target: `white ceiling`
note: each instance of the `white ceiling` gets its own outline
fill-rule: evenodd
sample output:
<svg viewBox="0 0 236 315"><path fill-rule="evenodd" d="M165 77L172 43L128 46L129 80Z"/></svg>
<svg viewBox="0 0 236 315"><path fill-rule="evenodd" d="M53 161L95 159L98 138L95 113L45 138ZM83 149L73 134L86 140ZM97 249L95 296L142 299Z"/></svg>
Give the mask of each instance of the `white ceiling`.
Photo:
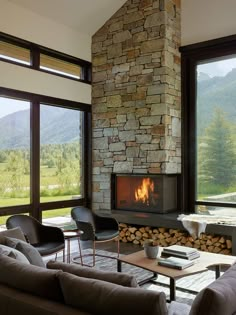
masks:
<svg viewBox="0 0 236 315"><path fill-rule="evenodd" d="M91 36L119 9L127 0L8 0L8 1L41 15L72 28L82 33L87 34Z"/></svg>

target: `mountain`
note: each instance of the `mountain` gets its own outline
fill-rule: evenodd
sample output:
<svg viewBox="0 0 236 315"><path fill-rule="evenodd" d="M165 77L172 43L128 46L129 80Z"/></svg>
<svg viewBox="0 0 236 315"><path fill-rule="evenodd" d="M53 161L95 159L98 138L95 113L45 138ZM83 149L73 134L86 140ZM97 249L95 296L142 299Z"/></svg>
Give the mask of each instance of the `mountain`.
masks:
<svg viewBox="0 0 236 315"><path fill-rule="evenodd" d="M198 81L198 82L206 80L209 80L211 78L208 74L201 72L198 73L198 79L197 77Z"/></svg>
<svg viewBox="0 0 236 315"><path fill-rule="evenodd" d="M71 142L79 140L81 134L80 127L80 119L81 115L79 111L45 105L41 105L40 124L40 140L41 144L59 144ZM29 148L30 142L30 110L21 110L0 118L0 149L10 149Z"/></svg>
<svg viewBox="0 0 236 315"><path fill-rule="evenodd" d="M232 69L228 74L222 77L215 77L202 80L198 80L197 91L197 103L198 125L198 131L201 133L208 124L212 117L213 112L215 107L219 107L225 111L227 119L228 119L235 123L236 119L236 69Z"/></svg>

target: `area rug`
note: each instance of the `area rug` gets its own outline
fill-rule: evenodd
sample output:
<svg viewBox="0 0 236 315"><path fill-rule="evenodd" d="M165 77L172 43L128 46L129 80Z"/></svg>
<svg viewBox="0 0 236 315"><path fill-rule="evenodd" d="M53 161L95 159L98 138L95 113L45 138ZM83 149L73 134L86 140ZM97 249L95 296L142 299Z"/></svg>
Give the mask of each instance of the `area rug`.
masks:
<svg viewBox="0 0 236 315"><path fill-rule="evenodd" d="M176 281L176 286L181 288L193 290L198 292L209 284L215 280L215 272L210 270L209 271L191 276L186 277ZM99 256L96 256L96 263L94 268L100 270L117 272L117 253L114 253L102 250L97 250L96 254L108 256L112 258L107 258ZM141 268L136 267L122 262L122 272L130 274L135 276L138 282L139 282L152 276L152 273ZM159 284L147 283L141 287L149 290L160 291L165 292L168 300L169 296L169 288L165 286L169 285L169 278L159 275L156 281ZM176 293L176 301L186 303L191 305L195 295L177 290ZM92 264L93 256L86 256L83 258L83 262L90 265ZM83 255L88 254L92 254L92 249L87 249L83 251ZM74 262L80 263L80 259L74 259ZM72 254L72 258L74 258L79 254Z"/></svg>

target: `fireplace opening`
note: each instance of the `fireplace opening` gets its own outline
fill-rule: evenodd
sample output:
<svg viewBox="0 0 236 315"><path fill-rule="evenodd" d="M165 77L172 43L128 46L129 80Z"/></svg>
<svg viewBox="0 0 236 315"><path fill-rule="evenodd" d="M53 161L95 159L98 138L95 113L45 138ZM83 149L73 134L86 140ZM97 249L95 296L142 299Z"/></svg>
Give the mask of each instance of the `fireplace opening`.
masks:
<svg viewBox="0 0 236 315"><path fill-rule="evenodd" d="M165 213L179 210L178 209L178 190L179 174L130 174L112 174L111 182L112 200L112 210L120 210L135 211L155 213Z"/></svg>

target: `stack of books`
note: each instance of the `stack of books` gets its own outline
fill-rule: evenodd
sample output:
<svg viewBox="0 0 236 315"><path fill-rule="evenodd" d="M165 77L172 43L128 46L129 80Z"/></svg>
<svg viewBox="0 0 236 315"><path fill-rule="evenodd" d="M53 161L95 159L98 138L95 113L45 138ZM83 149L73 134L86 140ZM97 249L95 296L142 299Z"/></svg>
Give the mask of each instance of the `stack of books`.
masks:
<svg viewBox="0 0 236 315"><path fill-rule="evenodd" d="M190 261L200 257L200 254L198 250L194 248L191 248L183 246L177 245L173 245L163 249L161 256L164 257L174 257L183 259L187 260L191 260Z"/></svg>
<svg viewBox="0 0 236 315"><path fill-rule="evenodd" d="M158 265L166 267L171 268L182 270L193 265L194 263L194 261L192 261L180 258L174 257L170 257L166 258L158 258L157 262L158 264Z"/></svg>

